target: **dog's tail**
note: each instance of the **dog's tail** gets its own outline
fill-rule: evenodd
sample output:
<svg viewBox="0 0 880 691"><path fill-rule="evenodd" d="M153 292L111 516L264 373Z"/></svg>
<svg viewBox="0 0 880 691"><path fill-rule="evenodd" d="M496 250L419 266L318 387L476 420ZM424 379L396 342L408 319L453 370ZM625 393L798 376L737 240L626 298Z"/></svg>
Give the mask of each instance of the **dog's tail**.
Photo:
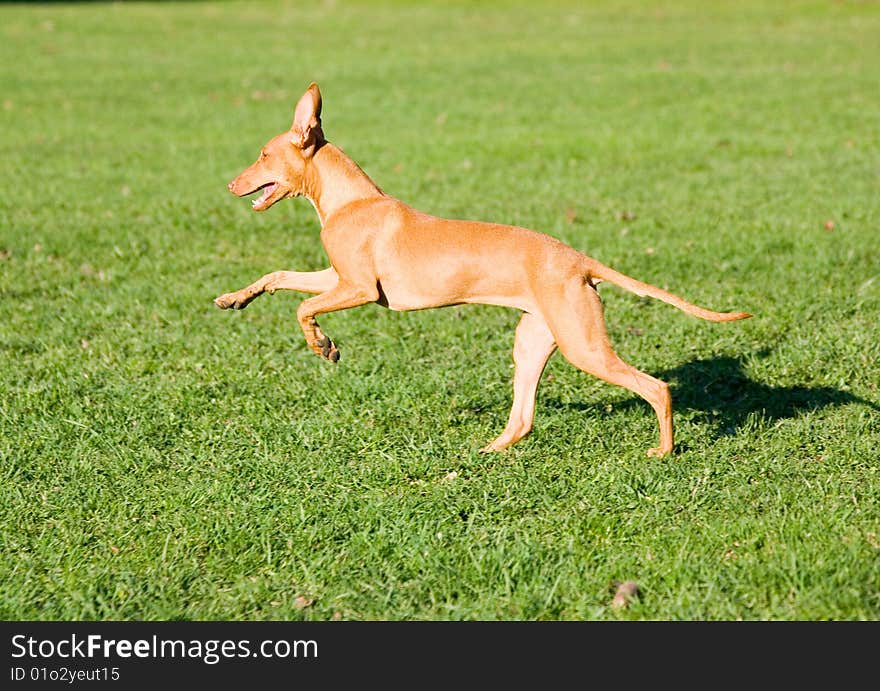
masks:
<svg viewBox="0 0 880 691"><path fill-rule="evenodd" d="M616 271L592 259L586 266L588 277L594 284L604 280L642 297L651 297L662 301L674 306L683 311L700 318L714 322L723 322L739 320L751 317L751 314L744 312L718 312L706 309L688 302L682 298L676 295L652 285L644 283Z"/></svg>

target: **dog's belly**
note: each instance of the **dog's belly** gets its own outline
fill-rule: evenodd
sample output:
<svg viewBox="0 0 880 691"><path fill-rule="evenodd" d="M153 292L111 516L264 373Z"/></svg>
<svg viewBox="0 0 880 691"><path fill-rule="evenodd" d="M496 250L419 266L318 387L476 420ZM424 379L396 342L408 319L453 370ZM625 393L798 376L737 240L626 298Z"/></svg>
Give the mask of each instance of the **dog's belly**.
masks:
<svg viewBox="0 0 880 691"><path fill-rule="evenodd" d="M531 312L535 311L534 306L524 303L520 300L499 296L486 295L470 298L450 301L431 298L403 300L393 300L379 301L393 311L410 311L465 304L482 304L509 307Z"/></svg>
<svg viewBox="0 0 880 691"><path fill-rule="evenodd" d="M477 285L468 290L460 283L449 286L440 286L429 283L423 286L406 285L393 281L379 281L380 298L378 302L394 311L409 311L426 309L463 304L483 304L509 307L531 312L535 311L534 301L526 294L505 294L494 291L481 290Z"/></svg>

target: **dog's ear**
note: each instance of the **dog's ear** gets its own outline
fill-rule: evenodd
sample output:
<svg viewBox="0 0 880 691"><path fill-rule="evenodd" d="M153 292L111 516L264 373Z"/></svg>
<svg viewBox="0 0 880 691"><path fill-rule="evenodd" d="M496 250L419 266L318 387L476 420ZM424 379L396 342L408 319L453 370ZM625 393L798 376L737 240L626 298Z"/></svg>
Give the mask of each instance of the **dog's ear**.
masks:
<svg viewBox="0 0 880 691"><path fill-rule="evenodd" d="M294 145L302 149L306 153L313 153L315 145L323 141L323 135L320 118L322 105L321 95L317 84L312 82L295 107L293 123L291 128L292 136L291 140Z"/></svg>

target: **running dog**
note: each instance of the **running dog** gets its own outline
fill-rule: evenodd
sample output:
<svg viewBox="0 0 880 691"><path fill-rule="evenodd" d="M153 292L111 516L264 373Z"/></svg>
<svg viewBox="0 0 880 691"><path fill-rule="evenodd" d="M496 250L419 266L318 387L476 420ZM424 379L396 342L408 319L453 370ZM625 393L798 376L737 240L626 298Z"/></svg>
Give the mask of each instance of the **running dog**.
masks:
<svg viewBox="0 0 880 691"><path fill-rule="evenodd" d="M214 302L221 309L243 309L259 295L282 289L317 294L301 302L296 315L310 349L331 362L339 360L339 350L317 323L317 316L374 302L393 310L415 310L466 303L479 303L511 307L523 312L515 333L513 403L505 430L482 451L504 450L524 437L532 428L538 383L549 358L557 348L575 367L634 392L651 404L659 420L660 444L646 452L660 458L674 449L671 398L667 384L627 364L614 352L608 337L597 285L605 280L637 295L655 298L697 317L718 323L751 317L745 312L716 312L691 304L678 296L625 275L543 233L523 228L482 222L438 218L419 211L384 193L353 160L325 139L321 125L321 93L313 82L295 106L292 127L266 143L258 159L227 186L237 197L262 192L252 203L254 211L265 211L283 198L304 196L313 203L322 225L321 239L332 266L317 272L276 271L240 290L219 296Z"/></svg>

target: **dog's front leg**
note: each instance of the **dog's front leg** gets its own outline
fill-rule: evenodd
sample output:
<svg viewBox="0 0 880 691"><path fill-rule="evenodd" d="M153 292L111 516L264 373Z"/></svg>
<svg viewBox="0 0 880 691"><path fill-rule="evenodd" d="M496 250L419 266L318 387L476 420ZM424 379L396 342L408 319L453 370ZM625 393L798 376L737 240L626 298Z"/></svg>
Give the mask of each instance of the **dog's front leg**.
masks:
<svg viewBox="0 0 880 691"><path fill-rule="evenodd" d="M266 292L270 294L277 290L290 290L309 293L323 293L333 289L338 284L338 275L332 267L321 271L311 272L277 271L265 275L252 284L241 290L218 296L213 303L222 309L243 309L257 297Z"/></svg>
<svg viewBox="0 0 880 691"><path fill-rule="evenodd" d="M336 362L339 358L339 352L332 340L323 333L316 319L316 315L350 308L376 301L379 297L379 291L375 285L371 289L353 285L340 280L335 287L328 291L302 302L297 311L297 317L309 346L315 353L332 362Z"/></svg>

